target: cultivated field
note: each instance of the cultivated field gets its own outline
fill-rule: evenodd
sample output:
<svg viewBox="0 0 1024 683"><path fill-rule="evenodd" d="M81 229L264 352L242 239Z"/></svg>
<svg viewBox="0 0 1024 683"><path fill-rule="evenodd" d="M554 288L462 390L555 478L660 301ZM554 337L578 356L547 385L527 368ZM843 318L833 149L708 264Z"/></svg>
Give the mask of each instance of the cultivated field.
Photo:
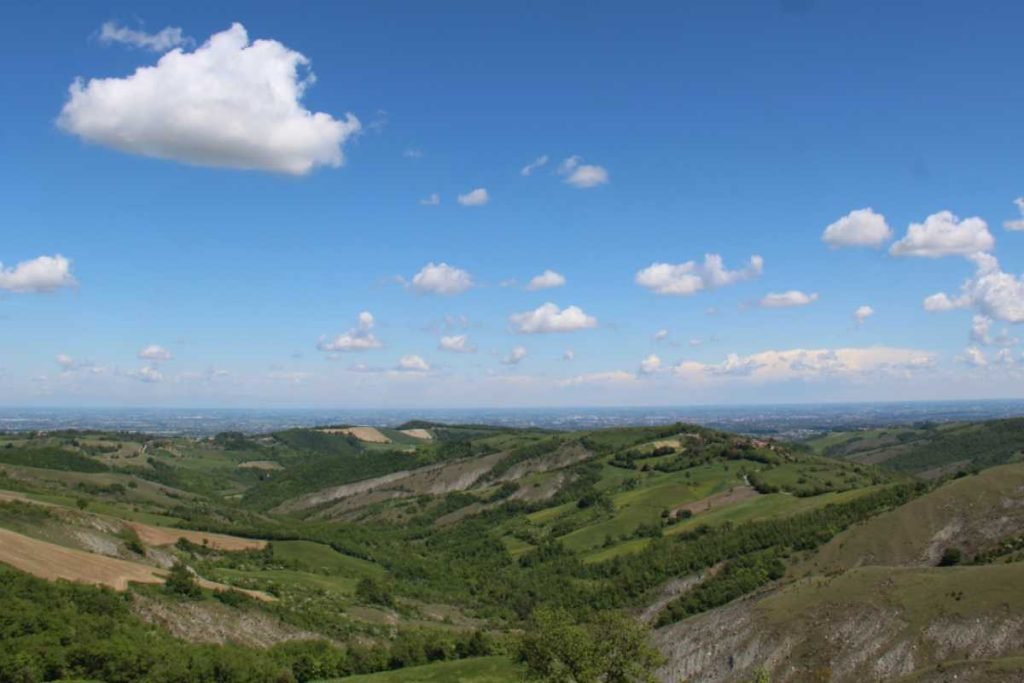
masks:
<svg viewBox="0 0 1024 683"><path fill-rule="evenodd" d="M140 523L129 524L136 532L143 543L152 546L161 546L172 545L182 538L198 545L203 545L215 549L228 551L257 550L266 547L267 542L263 540L244 538L221 534L154 526Z"/></svg>
<svg viewBox="0 0 1024 683"><path fill-rule="evenodd" d="M71 581L107 586L120 591L126 590L130 582L157 584L163 583L163 579L154 568L139 563L102 556L49 543L0 528L0 561L22 571L50 580L63 579Z"/></svg>

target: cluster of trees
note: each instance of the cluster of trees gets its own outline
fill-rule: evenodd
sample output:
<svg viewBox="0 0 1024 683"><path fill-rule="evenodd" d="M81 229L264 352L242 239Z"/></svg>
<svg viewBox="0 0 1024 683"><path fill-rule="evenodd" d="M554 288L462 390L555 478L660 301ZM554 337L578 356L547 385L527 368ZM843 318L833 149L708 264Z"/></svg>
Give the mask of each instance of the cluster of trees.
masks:
<svg viewBox="0 0 1024 683"><path fill-rule="evenodd" d="M739 525L725 524L715 528L714 533L706 527L653 543L647 549L632 555L617 557L607 562L587 566L586 578L609 580L616 588L610 593L628 601L642 598L647 591L671 577L695 573L718 563L768 549L810 550L819 546L847 527L882 511L902 504L928 489L925 484L911 483L891 486L839 504L831 504L819 509L783 518L749 522Z"/></svg>
<svg viewBox="0 0 1024 683"><path fill-rule="evenodd" d="M69 679L101 680L107 683L223 683L277 683L302 682L417 665L435 661L495 654L504 646L481 632L456 633L415 629L400 631L390 643L382 645L354 645L343 650L324 641L290 641L265 650L229 645L199 645L175 639L161 629L143 623L130 610L132 594L64 582L51 583L0 566L0 683L25 683ZM187 569L173 569L177 590L190 591L195 581Z"/></svg>
<svg viewBox="0 0 1024 683"><path fill-rule="evenodd" d="M63 471L69 471L87 473L96 473L109 471L109 467L87 456L58 447L44 447L23 446L0 449L0 463L21 466L28 466Z"/></svg>
<svg viewBox="0 0 1024 683"><path fill-rule="evenodd" d="M931 430L927 432L929 437L905 450L901 450L895 457L882 463L883 467L900 471L916 471L930 469L963 461L968 454L973 467L987 467L1007 462L1024 450L1024 417L993 421L947 430Z"/></svg>
<svg viewBox="0 0 1024 683"><path fill-rule="evenodd" d="M750 554L728 562L722 570L682 596L670 602L658 615L657 626L664 626L724 604L753 591L759 587L784 576L785 566L776 548L769 550Z"/></svg>
<svg viewBox="0 0 1024 683"><path fill-rule="evenodd" d="M1019 536L1013 538L1005 539L994 545L976 553L970 562L973 564L987 564L999 561L1007 562L1012 561L1019 561L1024 555L1024 536Z"/></svg>
<svg viewBox="0 0 1024 683"><path fill-rule="evenodd" d="M578 620L568 611L541 607L533 613L520 642L517 653L519 661L524 664L529 678L550 683L653 683L655 669L664 662L664 658L649 643L648 630L641 624L620 612L612 611L600 612L584 620Z"/></svg>

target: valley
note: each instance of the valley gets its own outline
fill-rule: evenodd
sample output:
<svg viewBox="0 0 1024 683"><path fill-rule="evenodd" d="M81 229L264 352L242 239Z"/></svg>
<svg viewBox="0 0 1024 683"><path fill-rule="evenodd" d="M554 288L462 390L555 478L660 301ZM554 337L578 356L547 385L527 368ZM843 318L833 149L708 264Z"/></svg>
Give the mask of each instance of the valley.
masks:
<svg viewBox="0 0 1024 683"><path fill-rule="evenodd" d="M965 680L1012 680L1024 671L1024 606L1019 589L1024 558L1024 420L837 431L802 443L750 437L685 423L577 431L412 421L389 428L332 425L253 435L227 431L203 438L78 430L0 433L0 565L0 604L12 634L0 640L0 681L76 678L103 680L216 680L216 670L232 670L232 680L512 681L537 672L522 639L534 629L598 629L606 615L622 615L653 630L643 637L660 652L652 668L661 681L939 680L948 666ZM32 628L34 609L55 599L63 606L48 629ZM118 640L80 638L90 631L121 634ZM153 642L175 664L152 658Z"/></svg>

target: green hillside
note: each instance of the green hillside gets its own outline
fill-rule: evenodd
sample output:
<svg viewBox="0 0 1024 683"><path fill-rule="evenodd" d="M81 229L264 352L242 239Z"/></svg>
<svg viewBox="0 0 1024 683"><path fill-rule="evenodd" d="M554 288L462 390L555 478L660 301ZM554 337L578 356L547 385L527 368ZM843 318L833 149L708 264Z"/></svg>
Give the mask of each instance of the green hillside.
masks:
<svg viewBox="0 0 1024 683"><path fill-rule="evenodd" d="M935 476L961 470L980 469L1020 459L1024 450L1024 417L977 423L954 423L938 424L930 423L914 426L831 433L806 442L814 451L826 456L865 463L876 464L893 471Z"/></svg>
<svg viewBox="0 0 1024 683"><path fill-rule="evenodd" d="M111 617L126 633L115 657L130 657L145 639L156 639L168 658L188 663L190 680L277 680L285 673L295 679L504 681L520 678L519 634L534 627L536 615L554 609L568 621L551 637L556 644L614 612L635 615L657 629L653 638L667 657L665 676L723 682L764 667L786 681L796 665L830 667L837 682L875 673L843 659L845 650L823 646L823 657L785 644L796 638L814 639L821 628L854 629L862 616L941 630L944 619L983 619L983 634L1002 627L998 609L1017 609L1010 591L1024 556L1024 462L983 467L984 463L1014 459L1015 421L832 434L800 446L683 424L577 432L557 432L416 422L385 429L332 427L288 430L264 436L227 433L202 439L81 432L3 435L0 444L0 531L7 534L0 561L37 576L13 611L24 614L57 576L110 588L77 588L63 595L70 624L113 587L125 607ZM57 639L32 640L32 629L0 637L8 657L22 656L23 680L44 680L50 673L110 680L109 657L79 661L76 646L55 627ZM1012 641L996 639L998 646L972 654L933 646L916 663L923 676L945 660L1000 666L1018 653ZM871 646L892 659L910 630L865 632ZM176 680L153 660L141 657L136 680ZM949 462L971 462L978 473L949 479L935 476ZM692 672L689 648L725 647ZM219 679L216 670L237 654L247 667ZM929 449L936 455L919 470L907 454ZM166 587L159 585L175 563L188 568ZM700 633L732 633L716 646ZM973 581L986 581L985 591L970 589ZM913 675L893 667L886 675Z"/></svg>

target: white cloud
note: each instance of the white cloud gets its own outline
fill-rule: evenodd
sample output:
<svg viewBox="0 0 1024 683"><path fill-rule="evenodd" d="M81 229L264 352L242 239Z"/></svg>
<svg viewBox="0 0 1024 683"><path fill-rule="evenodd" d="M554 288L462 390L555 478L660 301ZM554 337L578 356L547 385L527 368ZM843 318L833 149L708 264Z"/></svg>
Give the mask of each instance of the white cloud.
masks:
<svg viewBox="0 0 1024 683"><path fill-rule="evenodd" d="M1014 200L1014 204L1018 207L1022 217L1018 219L1009 220L1004 223L1004 228L1013 231L1024 231L1024 197L1020 197Z"/></svg>
<svg viewBox="0 0 1024 683"><path fill-rule="evenodd" d="M662 362L659 356L655 354L650 354L640 362L640 374L652 374L657 372L661 368Z"/></svg>
<svg viewBox="0 0 1024 683"><path fill-rule="evenodd" d="M558 382L559 386L565 387L576 386L586 384L607 384L633 382L637 380L636 376L631 373L623 371L608 371L606 372L600 372L584 374L564 379Z"/></svg>
<svg viewBox="0 0 1024 683"><path fill-rule="evenodd" d="M562 360L569 362L575 360L575 351L572 349L566 349L562 355Z"/></svg>
<svg viewBox="0 0 1024 683"><path fill-rule="evenodd" d="M865 208L852 211L828 226L823 233L822 240L831 247L835 248L846 247L869 247L878 248L892 237L892 232L882 214L875 213L871 208Z"/></svg>
<svg viewBox="0 0 1024 683"><path fill-rule="evenodd" d="M308 69L309 59L274 40L249 41L245 28L238 22L192 52L175 49L162 56L155 66L141 67L125 78L76 80L69 89L69 98L58 119L58 126L82 139L129 153L198 165L268 171L302 175L319 165L339 166L343 163L342 144L361 129L359 121L349 113L341 121L325 113L307 111L301 102L307 88L316 81L311 72L300 76L298 71Z"/></svg>
<svg viewBox="0 0 1024 683"><path fill-rule="evenodd" d="M487 204L489 201L488 191L484 188L476 188L465 194L458 195L457 199L458 203L464 206L481 206Z"/></svg>
<svg viewBox="0 0 1024 683"><path fill-rule="evenodd" d="M56 356L56 362L62 369L66 370L70 370L74 368L76 364L73 358L69 355L61 353Z"/></svg>
<svg viewBox="0 0 1024 683"><path fill-rule="evenodd" d="M466 271L449 265L443 262L437 264L430 262L421 269L412 279L411 285L417 292L448 295L461 293L473 287L474 283L471 275Z"/></svg>
<svg viewBox="0 0 1024 683"><path fill-rule="evenodd" d="M142 382L147 383L157 383L163 381L164 377L162 373L157 368L150 366L145 366L137 370L129 373L129 375Z"/></svg>
<svg viewBox="0 0 1024 683"><path fill-rule="evenodd" d="M418 148L408 148L404 150L402 154L404 158L413 159L418 159L423 158L424 154L422 150Z"/></svg>
<svg viewBox="0 0 1024 683"><path fill-rule="evenodd" d="M662 341L668 338L670 332L666 329L660 329L655 333L654 338L655 341Z"/></svg>
<svg viewBox="0 0 1024 683"><path fill-rule="evenodd" d="M517 332L527 334L538 333L569 332L596 327L597 319L588 315L580 308L576 306L569 306L561 310L556 304L548 302L534 310L511 315L509 320Z"/></svg>
<svg viewBox="0 0 1024 683"><path fill-rule="evenodd" d="M191 39L185 36L181 28L177 27L167 27L154 34L121 26L114 22L105 22L100 29L99 41L106 44L117 43L124 44L161 53L173 48L191 43Z"/></svg>
<svg viewBox="0 0 1024 683"><path fill-rule="evenodd" d="M137 355L138 358L155 362L168 361L173 359L173 354L165 348L159 345L153 344L146 346L139 351Z"/></svg>
<svg viewBox="0 0 1024 683"><path fill-rule="evenodd" d="M970 338L975 344L988 345L991 343L990 333L993 320L985 315L973 315Z"/></svg>
<svg viewBox="0 0 1024 683"><path fill-rule="evenodd" d="M875 311L871 306L863 305L854 310L853 316L858 326L863 324L868 318L874 315Z"/></svg>
<svg viewBox="0 0 1024 683"><path fill-rule="evenodd" d="M744 356L730 353L722 363L714 364L686 361L674 367L675 374L687 379L707 380L731 377L746 377L753 381L775 381L804 380L825 377L857 378L875 374L904 375L932 367L935 361L935 353L913 349L884 347L771 350Z"/></svg>
<svg viewBox="0 0 1024 683"><path fill-rule="evenodd" d="M522 176L529 176L536 170L544 166L548 163L549 159L548 155L542 155L522 168L520 172Z"/></svg>
<svg viewBox="0 0 1024 683"><path fill-rule="evenodd" d="M732 284L758 276L763 270L763 259L758 255L751 256L748 267L741 270L726 271L721 255L716 254L706 254L702 265L692 260L681 264L654 263L636 274L635 279L637 284L658 294L686 296L706 289L708 290Z"/></svg>
<svg viewBox="0 0 1024 683"><path fill-rule="evenodd" d="M941 211L927 217L923 223L910 225L904 238L893 244L888 253L896 256L912 256L934 258L952 255L970 256L977 253L991 250L995 242L984 220L975 216L961 220L949 211Z"/></svg>
<svg viewBox="0 0 1024 683"><path fill-rule="evenodd" d="M768 293L759 301L759 305L764 308L777 308L796 307L808 305L818 299L818 293L813 293L809 294L796 290L790 290L782 293Z"/></svg>
<svg viewBox="0 0 1024 683"><path fill-rule="evenodd" d="M441 201L439 193L432 193L426 198L419 200L419 204L425 206L435 206L440 205Z"/></svg>
<svg viewBox="0 0 1024 683"><path fill-rule="evenodd" d="M471 353L476 351L476 347L469 343L468 335L460 335L444 336L440 338L439 347L442 350L458 353Z"/></svg>
<svg viewBox="0 0 1024 683"><path fill-rule="evenodd" d="M985 367L988 363L984 353L976 346L970 346L965 349L962 355L958 357L958 360L968 365L976 367Z"/></svg>
<svg viewBox="0 0 1024 683"><path fill-rule="evenodd" d="M525 288L531 291L560 287L566 285L566 278L562 275L549 269L532 278Z"/></svg>
<svg viewBox="0 0 1024 683"><path fill-rule="evenodd" d="M523 346L515 346L503 360L502 362L507 365L516 365L522 361L528 354L527 349Z"/></svg>
<svg viewBox="0 0 1024 683"><path fill-rule="evenodd" d="M952 297L945 293L934 294L924 299L924 309L934 312L972 307L985 316L1011 323L1024 323L1024 276L1019 277L1002 271L996 258L990 254L980 253L969 257L976 264L976 273L962 285L960 295Z"/></svg>
<svg viewBox="0 0 1024 683"><path fill-rule="evenodd" d="M395 369L401 372L416 372L420 373L430 371L430 366L422 357L413 354L401 357Z"/></svg>
<svg viewBox="0 0 1024 683"><path fill-rule="evenodd" d="M329 353L359 351L363 351L383 347L382 342L374 335L375 320L372 314L366 310L359 314L357 326L331 339L323 337L318 341L317 348L322 351Z"/></svg>
<svg viewBox="0 0 1024 683"><path fill-rule="evenodd" d="M574 155L566 159L560 164L558 172L565 177L565 182L579 189L586 189L609 183L609 175L606 169L601 166L582 163L582 158Z"/></svg>
<svg viewBox="0 0 1024 683"><path fill-rule="evenodd" d="M991 341L992 344L1002 347L1009 347L1018 345L1020 342L1020 338L1011 336L1008 330L1004 328L997 333L995 337Z"/></svg>
<svg viewBox="0 0 1024 683"><path fill-rule="evenodd" d="M19 293L49 293L61 288L75 287L77 283L71 272L71 262L66 258L58 254L54 256L43 256L27 261L20 262L12 268L6 268L0 262L0 290L4 290Z"/></svg>
<svg viewBox="0 0 1024 683"><path fill-rule="evenodd" d="M1016 360L1012 349L1006 348L1002 348L996 352L993 361L994 364L1004 366L1012 366L1016 365Z"/></svg>
<svg viewBox="0 0 1024 683"><path fill-rule="evenodd" d="M946 293L936 293L925 298L923 302L923 306L926 311L933 312L942 312L965 307L970 303L963 299L951 299Z"/></svg>

